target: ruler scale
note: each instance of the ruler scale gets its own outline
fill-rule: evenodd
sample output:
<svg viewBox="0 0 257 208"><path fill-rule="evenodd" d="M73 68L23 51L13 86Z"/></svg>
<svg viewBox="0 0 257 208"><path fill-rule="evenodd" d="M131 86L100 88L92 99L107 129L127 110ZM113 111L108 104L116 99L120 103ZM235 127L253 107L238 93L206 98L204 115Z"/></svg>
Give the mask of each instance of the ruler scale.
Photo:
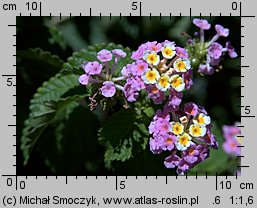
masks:
<svg viewBox="0 0 257 208"><path fill-rule="evenodd" d="M239 1L207 2L203 0L195 2L183 0L175 3L167 0L157 1L149 1L145 0L124 2L116 0L111 0L104 2L98 0L89 2L80 0L70 2L54 1L31 1L21 0L19 1L4 1L0 2L1 18L1 54L4 58L2 62L1 75L1 93L3 97L1 108L1 143L0 147L1 175L0 183L1 189L1 207L111 207L115 206L124 207L203 207L256 207L256 179L255 148L257 144L254 131L256 123L256 97L255 93L257 72L254 68L256 57L255 49L256 45L255 34L256 22L255 13L256 3L252 1ZM156 16L161 20L165 17L170 18L187 16L191 21L193 17L201 18L206 16L211 19L215 16L239 16L241 21L241 62L238 69L237 79L241 79L241 84L237 86L241 93L236 99L241 99L241 104L235 107L241 109L241 122L238 126L242 132L240 138L244 139L244 143L239 146L242 148L241 163L237 168L241 168L242 175L229 176L209 175L200 176L197 172L194 176L167 176L118 176L28 176L20 175L16 172L17 150L18 146L16 142L17 132L16 117L20 115L16 110L16 88L21 86L16 84L16 44L16 16L24 16L28 18L36 16L48 16L50 21L60 21L64 18L71 18L75 16L98 17L101 21L105 16L111 20L117 16L121 19L126 16L149 17L150 21Z"/></svg>

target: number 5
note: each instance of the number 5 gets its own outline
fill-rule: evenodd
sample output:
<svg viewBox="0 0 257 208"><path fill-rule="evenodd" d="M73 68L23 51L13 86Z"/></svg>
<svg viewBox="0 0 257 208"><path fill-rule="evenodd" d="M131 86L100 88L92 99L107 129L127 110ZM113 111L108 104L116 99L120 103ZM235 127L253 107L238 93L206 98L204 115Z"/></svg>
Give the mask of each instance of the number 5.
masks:
<svg viewBox="0 0 257 208"><path fill-rule="evenodd" d="M132 10L137 10L138 6L137 8L137 2L132 2Z"/></svg>

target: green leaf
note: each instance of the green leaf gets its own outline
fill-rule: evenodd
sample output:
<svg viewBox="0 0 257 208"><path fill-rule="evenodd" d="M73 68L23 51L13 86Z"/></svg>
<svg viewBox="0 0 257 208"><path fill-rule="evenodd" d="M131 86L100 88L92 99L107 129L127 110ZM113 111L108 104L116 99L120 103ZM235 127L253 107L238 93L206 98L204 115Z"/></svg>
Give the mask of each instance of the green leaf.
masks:
<svg viewBox="0 0 257 208"><path fill-rule="evenodd" d="M42 136L45 139L42 139L38 142L37 149L45 159L45 163L49 166L52 172L57 175L61 174L70 175L75 175L80 173L80 171L85 171L85 169L93 174L100 168L101 168L99 162L103 163L104 156L101 152L98 144L97 137L97 132L99 127L99 123L95 115L85 107L81 106L77 106L74 110L69 116L69 119L63 121L59 123L57 127L53 126L49 126ZM100 158L98 157L102 158L102 161L97 161L96 158Z"/></svg>
<svg viewBox="0 0 257 208"><path fill-rule="evenodd" d="M155 112L153 108L152 107L148 107L144 109L143 110L143 111L146 115L147 117L152 118Z"/></svg>
<svg viewBox="0 0 257 208"><path fill-rule="evenodd" d="M66 49L67 45L64 38L63 33L54 26L50 26L52 25L48 26L49 30L49 32L51 35L51 36L48 40L53 46L56 43L57 44L64 50Z"/></svg>
<svg viewBox="0 0 257 208"><path fill-rule="evenodd" d="M29 48L31 49L17 51L17 56L20 58L26 59L30 61L30 63L31 65L31 62L36 63L38 64L36 65L43 69L50 69L54 71L61 69L63 64L63 60L62 60L56 55L52 55L50 52L42 50L41 48ZM39 68L35 69L33 69L37 71L38 69Z"/></svg>
<svg viewBox="0 0 257 208"><path fill-rule="evenodd" d="M126 110L125 109L113 114L113 116L104 123L102 128L99 132L99 139L100 143L106 146L105 159L106 168L110 168L112 161L119 161L123 162L133 157L132 152L133 148L136 146L144 150L147 146L149 134L146 128L146 125L140 121L137 117L136 111L134 109L130 109ZM140 151L140 149L137 150Z"/></svg>
<svg viewBox="0 0 257 208"><path fill-rule="evenodd" d="M121 145L113 147L112 145L108 143L107 146L104 157L105 157L105 164L107 168L110 168L111 166L111 162L115 160L125 162L123 161L127 160L132 157L132 141L129 137L129 139L125 139Z"/></svg>
<svg viewBox="0 0 257 208"><path fill-rule="evenodd" d="M46 101L56 101L60 99L63 94L76 87L80 85L78 81L78 77L79 76L70 74L71 75L60 76L62 75L57 74L57 75L46 82L44 82L42 86L38 88L37 93L36 92L31 101L31 103L33 108L35 106L32 104L42 103Z"/></svg>
<svg viewBox="0 0 257 208"><path fill-rule="evenodd" d="M108 141L114 146L119 145L125 141L123 140L130 138L133 132L133 128L136 117L135 112L134 110L130 109L126 110L124 109L114 114L113 115L113 116L103 124L101 135L103 137Z"/></svg>
<svg viewBox="0 0 257 208"><path fill-rule="evenodd" d="M24 164L27 163L30 156L32 150L39 137L48 125L52 122L57 119L64 118L72 111L77 104L77 102L87 95L77 95L69 97L63 98L61 96L78 85L79 87L78 76L74 75L67 75L63 76L57 75L48 81L43 84L38 90L31 101L30 108L31 113L30 113L29 117L25 122L25 126L23 130L21 141L21 148L23 152L24 158Z"/></svg>

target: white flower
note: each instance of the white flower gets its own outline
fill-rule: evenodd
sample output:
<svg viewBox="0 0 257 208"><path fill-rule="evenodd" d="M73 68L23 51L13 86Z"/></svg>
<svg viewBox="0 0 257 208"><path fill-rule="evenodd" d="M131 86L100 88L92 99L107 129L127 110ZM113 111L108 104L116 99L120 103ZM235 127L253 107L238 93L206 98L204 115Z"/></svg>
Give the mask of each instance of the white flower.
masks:
<svg viewBox="0 0 257 208"><path fill-rule="evenodd" d="M144 83L149 84L155 84L160 77L159 72L155 69L147 69L142 75L141 77L144 82Z"/></svg>
<svg viewBox="0 0 257 208"><path fill-rule="evenodd" d="M196 124L192 124L189 129L189 132L191 136L196 137L203 137L206 133L206 127L202 125Z"/></svg>
<svg viewBox="0 0 257 208"><path fill-rule="evenodd" d="M179 135L183 133L184 131L184 126L178 122L171 122L170 124L171 126L170 131L176 135Z"/></svg>
<svg viewBox="0 0 257 208"><path fill-rule="evenodd" d="M175 56L176 52L176 48L175 48L174 44L173 44L169 43L171 44L166 44L162 47L161 51L164 58L170 59Z"/></svg>
<svg viewBox="0 0 257 208"><path fill-rule="evenodd" d="M183 151L185 150L191 145L192 141L191 142L192 138L186 133L182 134L184 135L178 136L178 140L177 141L176 146L178 150Z"/></svg>
<svg viewBox="0 0 257 208"><path fill-rule="evenodd" d="M163 74L158 80L156 86L159 90L163 91L167 91L170 87L170 77L167 75Z"/></svg>
<svg viewBox="0 0 257 208"><path fill-rule="evenodd" d="M205 125L209 125L211 122L211 118L208 116L202 113L200 113L194 120L193 118L193 122L194 124Z"/></svg>
<svg viewBox="0 0 257 208"><path fill-rule="evenodd" d="M178 58L174 63L173 65L174 69L178 72L185 72L191 68L191 65L189 60L184 58Z"/></svg>
<svg viewBox="0 0 257 208"><path fill-rule="evenodd" d="M172 75L170 81L171 79L171 86L178 92L182 92L180 91L184 90L185 86L184 79L178 75Z"/></svg>
<svg viewBox="0 0 257 208"><path fill-rule="evenodd" d="M160 60L160 56L156 54L158 53L154 52L148 50L146 51L145 52L143 57L149 65L150 64L151 64L155 66L159 64Z"/></svg>

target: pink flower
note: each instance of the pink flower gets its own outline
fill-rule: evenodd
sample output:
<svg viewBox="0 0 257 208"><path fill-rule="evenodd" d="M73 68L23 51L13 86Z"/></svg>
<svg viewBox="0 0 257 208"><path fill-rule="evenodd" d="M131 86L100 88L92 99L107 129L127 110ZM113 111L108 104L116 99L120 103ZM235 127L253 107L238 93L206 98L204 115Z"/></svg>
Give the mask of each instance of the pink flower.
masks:
<svg viewBox="0 0 257 208"><path fill-rule="evenodd" d="M173 154L165 158L164 164L166 167L167 168L175 168L179 164L181 160L179 156Z"/></svg>
<svg viewBox="0 0 257 208"><path fill-rule="evenodd" d="M181 104L183 96L183 93L181 92L177 92L176 90L172 89L169 90L170 94L168 100L168 101L164 106L164 112L168 112L167 113L176 111L177 110L178 110L180 104Z"/></svg>
<svg viewBox="0 0 257 208"><path fill-rule="evenodd" d="M234 125L225 125L222 127L223 133L223 137L224 135L225 139L235 139L236 136L241 134L241 129Z"/></svg>
<svg viewBox="0 0 257 208"><path fill-rule="evenodd" d="M205 136L203 138L206 144L210 145L210 147L214 149L218 149L218 143L216 139L216 136L214 134L213 135L209 129L208 129Z"/></svg>
<svg viewBox="0 0 257 208"><path fill-rule="evenodd" d="M113 51L112 49L112 54L115 56L123 58L126 57L126 54L123 50L119 49L114 49Z"/></svg>
<svg viewBox="0 0 257 208"><path fill-rule="evenodd" d="M87 63L83 65L83 68L86 73L90 75L96 75L101 73L103 66L96 61L92 62L87 62Z"/></svg>
<svg viewBox="0 0 257 208"><path fill-rule="evenodd" d="M113 97L116 92L116 89L114 83L110 81L107 81L103 82L103 85L100 90L101 90L103 96L108 97Z"/></svg>
<svg viewBox="0 0 257 208"><path fill-rule="evenodd" d="M230 139L226 141L223 144L223 148L226 153L231 155L240 156L241 154L241 148L237 146L240 146L240 144L235 140Z"/></svg>
<svg viewBox="0 0 257 208"><path fill-rule="evenodd" d="M145 72L148 67L148 65L145 61L141 60L137 60L135 64L131 66L131 70L132 74L136 76L140 76Z"/></svg>
<svg viewBox="0 0 257 208"><path fill-rule="evenodd" d="M177 140L177 137L175 135L171 134L165 134L167 135L163 135L163 139L162 142L163 142L162 146L162 150L166 151L167 150L171 151L172 150L175 148L175 144Z"/></svg>
<svg viewBox="0 0 257 208"><path fill-rule="evenodd" d="M223 133L223 135L225 139L225 142L223 144L223 148L226 153L231 155L240 156L241 152L240 143L237 137L237 136L241 134L241 129L233 125L231 126L225 125L222 127Z"/></svg>
<svg viewBox="0 0 257 208"><path fill-rule="evenodd" d="M188 51L187 53L186 49L180 47L176 47L176 54L181 58L188 58L189 56Z"/></svg>
<svg viewBox="0 0 257 208"><path fill-rule="evenodd" d="M133 64L128 64L122 68L121 72L122 76L127 77L133 76L132 75L131 69L132 65Z"/></svg>
<svg viewBox="0 0 257 208"><path fill-rule="evenodd" d="M183 78L185 83L185 87L186 89L190 89L193 84L192 76L193 72L192 68L190 69L185 73L182 74L182 78Z"/></svg>
<svg viewBox="0 0 257 208"><path fill-rule="evenodd" d="M198 19L194 19L193 22L195 25L201 29L205 30L209 30L211 26L208 22L207 20L203 19L204 20Z"/></svg>
<svg viewBox="0 0 257 208"><path fill-rule="evenodd" d="M184 110L187 115L196 116L198 113L198 106L192 102L188 102L190 103L186 103L184 107Z"/></svg>
<svg viewBox="0 0 257 208"><path fill-rule="evenodd" d="M149 84L150 85L146 85L146 90L148 94L148 97L153 100L155 104L161 104L165 98L164 92L159 90L155 85Z"/></svg>
<svg viewBox="0 0 257 208"><path fill-rule="evenodd" d="M84 74L80 76L79 79L80 84L84 85L88 85L90 77L89 75L85 74Z"/></svg>
<svg viewBox="0 0 257 208"><path fill-rule="evenodd" d="M126 98L129 102L133 102L136 101L137 98L139 94L138 91L140 89L140 85L136 85L135 87L135 80L133 78L129 78L124 86L124 94Z"/></svg>
<svg viewBox="0 0 257 208"><path fill-rule="evenodd" d="M222 47L223 49L222 45L218 44L220 43L215 42L213 43L212 43L208 50L208 54L209 54L211 58L218 59L221 57L222 53Z"/></svg>
<svg viewBox="0 0 257 208"><path fill-rule="evenodd" d="M212 67L208 64L200 64L198 71L200 73L202 73L206 75L212 75L214 72L214 68Z"/></svg>
<svg viewBox="0 0 257 208"><path fill-rule="evenodd" d="M109 50L103 49L97 53L97 57L100 61L105 62L107 62L111 60L112 58L112 54Z"/></svg>
<svg viewBox="0 0 257 208"><path fill-rule="evenodd" d="M164 46L168 45L172 45L175 46L175 42L173 41L166 40L161 44Z"/></svg>
<svg viewBox="0 0 257 208"><path fill-rule="evenodd" d="M188 149L183 152L183 157L184 155L183 160L184 158L185 162L192 164L195 163L198 159L198 157L200 153L201 146L200 145L198 146L194 144L192 144Z"/></svg>
<svg viewBox="0 0 257 208"><path fill-rule="evenodd" d="M147 49L146 44L141 44L143 45L140 45L137 51L133 52L131 58L135 60L141 59L143 57L144 53Z"/></svg>
<svg viewBox="0 0 257 208"><path fill-rule="evenodd" d="M162 145L162 141L160 139L154 138L150 138L149 144L150 146L150 150L155 154L160 154L162 151L161 147Z"/></svg>
<svg viewBox="0 0 257 208"><path fill-rule="evenodd" d="M234 47L233 47L229 41L227 42L226 43L226 47L230 57L232 58L236 58L238 55L235 51Z"/></svg>
<svg viewBox="0 0 257 208"><path fill-rule="evenodd" d="M220 36L227 37L229 34L229 29L225 28L222 26L218 24L214 26L216 27L215 28L216 30L218 35Z"/></svg>
<svg viewBox="0 0 257 208"><path fill-rule="evenodd" d="M153 51L157 53L161 51L162 45L162 44L156 42L158 41L152 41L154 42L147 42L146 45L147 49L151 51Z"/></svg>

